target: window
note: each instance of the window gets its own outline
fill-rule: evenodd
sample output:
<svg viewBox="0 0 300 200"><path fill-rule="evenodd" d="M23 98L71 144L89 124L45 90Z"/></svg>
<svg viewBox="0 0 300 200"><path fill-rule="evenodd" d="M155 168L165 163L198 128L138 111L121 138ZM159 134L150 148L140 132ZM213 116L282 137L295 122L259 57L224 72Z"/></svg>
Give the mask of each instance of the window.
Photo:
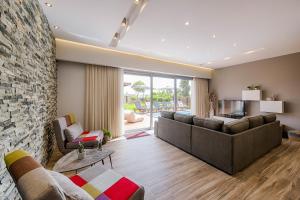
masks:
<svg viewBox="0 0 300 200"><path fill-rule="evenodd" d="M154 122L160 116L160 112L164 110L169 111L175 111L187 114L191 114L191 85L192 79L187 77L181 77L158 74L146 73L142 73L129 71L124 73L124 122L125 132L127 132L153 128Z"/></svg>

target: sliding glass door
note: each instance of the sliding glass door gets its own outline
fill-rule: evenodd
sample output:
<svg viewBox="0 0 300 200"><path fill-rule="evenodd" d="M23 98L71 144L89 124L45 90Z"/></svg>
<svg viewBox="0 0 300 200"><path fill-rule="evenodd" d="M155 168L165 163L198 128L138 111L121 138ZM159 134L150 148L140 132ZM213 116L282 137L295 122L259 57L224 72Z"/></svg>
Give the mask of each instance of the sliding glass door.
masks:
<svg viewBox="0 0 300 200"><path fill-rule="evenodd" d="M124 77L124 122L125 132L131 132L141 130L149 129L153 128L155 122L160 115L160 111L175 111L187 114L191 114L191 78L148 73L131 72L125 72Z"/></svg>
<svg viewBox="0 0 300 200"><path fill-rule="evenodd" d="M153 103L152 122L152 126L154 125L154 121L160 116L160 111L175 111L175 79L173 78L157 77L153 77L153 85L152 89L153 93L152 101Z"/></svg>
<svg viewBox="0 0 300 200"><path fill-rule="evenodd" d="M191 87L192 81L188 79L176 79L176 93L177 99L176 97L177 103L176 111L187 114L191 114Z"/></svg>
<svg viewBox="0 0 300 200"><path fill-rule="evenodd" d="M151 77L149 76L130 74L124 74L124 98L123 102L124 114L124 126L125 132L133 131L141 129L151 129L150 123L151 99L151 90L150 92L151 85L150 83Z"/></svg>

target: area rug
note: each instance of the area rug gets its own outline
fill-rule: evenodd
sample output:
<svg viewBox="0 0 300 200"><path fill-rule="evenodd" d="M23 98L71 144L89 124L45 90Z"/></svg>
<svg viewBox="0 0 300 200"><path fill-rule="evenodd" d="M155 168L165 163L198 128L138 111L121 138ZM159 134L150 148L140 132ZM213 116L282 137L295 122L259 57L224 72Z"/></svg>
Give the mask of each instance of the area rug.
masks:
<svg viewBox="0 0 300 200"><path fill-rule="evenodd" d="M144 132L140 132L136 133L132 133L123 135L127 138L125 139L131 139L138 138L146 136L149 136L151 134Z"/></svg>

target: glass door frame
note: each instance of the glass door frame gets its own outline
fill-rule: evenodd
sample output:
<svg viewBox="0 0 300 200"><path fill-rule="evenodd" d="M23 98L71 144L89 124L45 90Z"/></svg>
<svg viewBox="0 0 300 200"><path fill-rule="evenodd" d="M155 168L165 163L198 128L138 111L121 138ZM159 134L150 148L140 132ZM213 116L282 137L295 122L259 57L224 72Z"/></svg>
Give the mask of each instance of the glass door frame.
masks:
<svg viewBox="0 0 300 200"><path fill-rule="evenodd" d="M191 80L194 78L185 76L173 75L165 74L150 72L146 72L130 70L124 70L124 74L142 76L146 76L150 78L150 127L140 128L139 129L127 130L126 133L135 132L135 131L150 130L154 128L153 125L153 79L154 77L169 78L174 80L174 98L173 96L174 104L174 111L177 111L177 81L178 79L185 80Z"/></svg>

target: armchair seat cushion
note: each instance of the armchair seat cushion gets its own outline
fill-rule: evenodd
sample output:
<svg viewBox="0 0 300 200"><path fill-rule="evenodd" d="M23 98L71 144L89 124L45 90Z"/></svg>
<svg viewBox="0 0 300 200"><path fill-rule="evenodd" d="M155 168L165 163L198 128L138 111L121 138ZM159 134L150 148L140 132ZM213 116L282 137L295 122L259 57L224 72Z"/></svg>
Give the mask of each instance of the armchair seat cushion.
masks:
<svg viewBox="0 0 300 200"><path fill-rule="evenodd" d="M69 142L66 144L66 148L69 149L77 149L79 145L79 142L83 144L85 148L94 148L98 146L101 141L102 143L103 136L103 132L99 130L97 131L91 131L87 133L88 132L84 132L71 142Z"/></svg>

